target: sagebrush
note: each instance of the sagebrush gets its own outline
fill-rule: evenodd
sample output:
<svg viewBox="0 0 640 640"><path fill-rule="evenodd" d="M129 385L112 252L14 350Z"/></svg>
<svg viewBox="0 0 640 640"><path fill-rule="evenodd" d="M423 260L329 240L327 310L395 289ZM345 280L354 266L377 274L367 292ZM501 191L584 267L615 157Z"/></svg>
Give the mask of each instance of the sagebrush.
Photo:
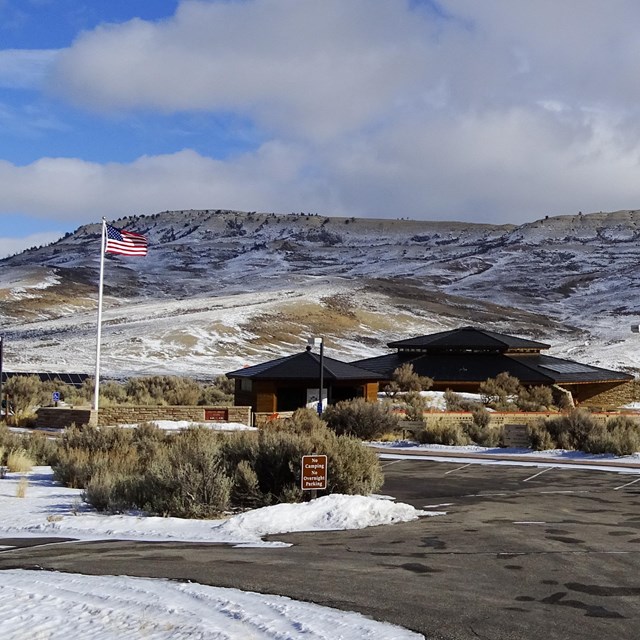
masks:
<svg viewBox="0 0 640 640"><path fill-rule="evenodd" d="M328 426L339 435L348 435L364 440L372 440L385 433L397 430L399 426L399 417L393 413L392 408L385 404L368 402L361 397L354 400L342 401L328 407L322 415Z"/></svg>
<svg viewBox="0 0 640 640"><path fill-rule="evenodd" d="M99 509L117 512L133 509L140 509L153 514L203 518L214 517L231 509L254 507L306 499L301 489L301 457L310 454L323 454L328 456L328 493L368 494L380 488L383 479L378 458L372 450L350 436L336 434L308 410L299 410L288 423L276 421L260 432L236 432L224 434L196 426L178 433L166 434L146 424L142 429L102 428L90 427L70 429L63 437L53 467L56 478L69 486L83 487L86 501Z"/></svg>

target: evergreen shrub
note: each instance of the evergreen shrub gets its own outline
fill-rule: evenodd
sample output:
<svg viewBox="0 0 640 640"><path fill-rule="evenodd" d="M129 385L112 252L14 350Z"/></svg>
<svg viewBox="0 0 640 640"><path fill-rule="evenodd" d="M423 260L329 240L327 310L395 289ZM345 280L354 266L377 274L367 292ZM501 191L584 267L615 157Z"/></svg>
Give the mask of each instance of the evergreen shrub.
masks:
<svg viewBox="0 0 640 640"><path fill-rule="evenodd" d="M625 416L621 416L612 419L605 425L598 424L591 432L588 437L584 449L585 451L596 454L601 453L607 453L620 456L625 455L631 455L640 451L640 424L636 421Z"/></svg>
<svg viewBox="0 0 640 640"><path fill-rule="evenodd" d="M557 448L556 444L543 420L539 422L528 424L527 431L530 448L537 451L543 451Z"/></svg>
<svg viewBox="0 0 640 640"><path fill-rule="evenodd" d="M436 444L452 446L462 446L471 444L471 440L463 428L460 423L444 424L438 423L426 426L424 429L416 433L416 440L422 444Z"/></svg>
<svg viewBox="0 0 640 640"><path fill-rule="evenodd" d="M598 428L597 423L589 412L581 409L575 409L563 415L555 418L548 419L544 421L545 426L557 448L576 450L585 450L589 437L590 433Z"/></svg>
<svg viewBox="0 0 640 640"><path fill-rule="evenodd" d="M397 430L399 426L399 419L386 404L368 402L361 398L352 400L342 401L327 407L323 414L324 419L329 427L339 435L348 435L367 441L373 440L385 433Z"/></svg>
<svg viewBox="0 0 640 640"><path fill-rule="evenodd" d="M469 423L462 423L462 429L472 442L480 446L491 447L495 447L500 445L502 439L503 429L490 426L491 414L483 407L478 407L472 411L473 422Z"/></svg>
<svg viewBox="0 0 640 640"><path fill-rule="evenodd" d="M289 424L277 421L270 427L258 432L236 432L225 434L196 426L178 433L164 434L148 424L140 429L98 428L70 429L62 438L54 466L55 477L66 485L84 488L84 499L98 509L118 512L130 509L140 509L152 514L203 518L214 517L230 509L254 507L306 499L301 489L301 460L303 455L323 454L328 456L328 493L370 493L380 488L383 479L376 453L356 439L333 432L311 412L300 409Z"/></svg>

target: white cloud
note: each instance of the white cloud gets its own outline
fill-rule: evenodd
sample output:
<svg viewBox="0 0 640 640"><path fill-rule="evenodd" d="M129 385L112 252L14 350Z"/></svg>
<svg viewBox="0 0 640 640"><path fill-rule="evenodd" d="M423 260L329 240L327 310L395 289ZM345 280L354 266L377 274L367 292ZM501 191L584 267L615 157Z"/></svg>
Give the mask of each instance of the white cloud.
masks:
<svg viewBox="0 0 640 640"><path fill-rule="evenodd" d="M130 163L93 164L79 159L45 158L24 167L0 161L0 189L6 209L73 221L85 221L136 213L151 213L167 209L218 208L271 211L308 211L322 214L472 220L486 222L521 222L550 214L638 207L638 145L632 144L599 112L580 112L563 122L554 111L513 108L453 117L444 114L438 121L418 113L376 132L350 136L333 144L309 146L274 140L253 151L220 162L189 150L158 156L144 156Z"/></svg>
<svg viewBox="0 0 640 640"><path fill-rule="evenodd" d="M0 87L15 89L36 89L40 87L59 53L55 50L28 50L6 49L0 51Z"/></svg>
<svg viewBox="0 0 640 640"><path fill-rule="evenodd" d="M153 108L168 111L193 110L240 110L268 127L314 138L332 135L376 121L400 100L407 89L428 89L424 75L429 53L426 47L429 25L420 15L408 10L405 2L389 2L385 0L265 0L258 2L182 2L174 18L154 24L135 19L123 25L110 25L82 35L59 59L51 83L58 92L95 109Z"/></svg>
<svg viewBox="0 0 640 640"><path fill-rule="evenodd" d="M297 149L273 142L265 145L257 151L226 162L217 161L188 150L161 156L144 156L131 163L111 163L103 165L72 158L43 158L25 167L0 161L0 190L3 194L3 205L7 210L20 211L33 215L48 215L62 220L97 219L103 215L110 217L136 213L146 213L169 209L204 208L237 208L255 210L271 205L277 210L305 201L304 181L296 188L303 157Z"/></svg>
<svg viewBox="0 0 640 640"><path fill-rule="evenodd" d="M45 158L23 167L0 162L0 186L6 209L73 220L177 208L229 208L284 211L303 210L334 214L521 222L553 213L639 207L640 112L638 108L640 47L635 28L640 18L640 5L630 0L609 3L587 0L577 10L574 3L542 0L533 4L500 0L440 0L441 16L436 18L426 5L405 0L257 0L230 3L183 0L173 18L155 22L135 20L82 33L70 48L59 54L47 83L59 95L98 111L233 112L256 121L266 142L254 151L220 161L186 150L124 163L96 164L77 159Z"/></svg>
<svg viewBox="0 0 640 640"><path fill-rule="evenodd" d="M48 244L57 240L61 237L61 234L56 232L42 232L19 238L14 238L0 237L0 259L11 255L19 253L29 248Z"/></svg>

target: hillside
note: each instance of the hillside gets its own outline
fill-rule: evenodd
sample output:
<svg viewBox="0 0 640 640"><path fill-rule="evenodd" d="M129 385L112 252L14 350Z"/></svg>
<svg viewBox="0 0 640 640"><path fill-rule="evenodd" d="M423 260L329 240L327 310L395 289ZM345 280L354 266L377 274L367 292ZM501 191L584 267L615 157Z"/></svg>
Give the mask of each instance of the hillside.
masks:
<svg viewBox="0 0 640 640"><path fill-rule="evenodd" d="M310 334L324 335L328 354L348 360L386 352L386 341L472 324L552 343L554 354L633 372L640 368L639 337L630 333L630 325L638 320L640 211L550 217L520 226L327 217L301 214L282 215L209 210L168 212L120 219L112 223L147 235L151 246L146 258L108 257L106 261L102 372L115 376L164 372L205 377L301 349ZM86 225L48 247L32 249L0 261L0 307L6 370L94 370L100 224Z"/></svg>

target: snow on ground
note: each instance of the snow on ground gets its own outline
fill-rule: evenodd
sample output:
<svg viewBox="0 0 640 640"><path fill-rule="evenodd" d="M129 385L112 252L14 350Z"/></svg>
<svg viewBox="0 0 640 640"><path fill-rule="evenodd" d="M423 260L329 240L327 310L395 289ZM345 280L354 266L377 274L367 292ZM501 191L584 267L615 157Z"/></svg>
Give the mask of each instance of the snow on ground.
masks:
<svg viewBox="0 0 640 640"><path fill-rule="evenodd" d="M191 584L116 576L100 577L16 570L2 571L0 583L0 637L14 640L26 638L113 640L125 638L240 640L294 640L303 636L312 640L364 639L417 640L423 636L389 624L376 622L355 613L347 613L286 598ZM232 544L236 546L290 546L284 543L263 541L264 536L287 532L350 529L408 521L424 516L435 516L443 512L423 511L379 497L329 495L301 504L283 504L259 509L218 520L190 520L175 518L148 517L141 514L117 515L100 515L81 501L81 490L65 488L55 483L50 467L36 467L29 474L9 473L0 482L0 537L55 537L87 540L123 539L153 541L191 541ZM24 497L17 497L25 481L27 485Z"/></svg>
<svg viewBox="0 0 640 640"><path fill-rule="evenodd" d="M420 394L425 400L427 408L431 410L444 411L447 409L445 398L444 399L445 392L437 391L421 391ZM482 404L482 399L481 395L467 392L457 392L456 395L465 400ZM389 400L389 396L383 391L378 393L378 398L381 400ZM400 400L405 393L400 392L396 395Z"/></svg>
<svg viewBox="0 0 640 640"><path fill-rule="evenodd" d="M244 423L210 421L206 422L159 420L151 420L150 422L155 425L160 429L164 431L178 431L187 429L193 427L198 427L205 428L216 431L256 431L257 428L245 425ZM126 428L136 428L139 424L131 424L117 425Z"/></svg>
<svg viewBox="0 0 640 640"><path fill-rule="evenodd" d="M612 471L631 474L640 474L640 452L625 456L615 456L611 454L590 454L579 451L556 449L540 451L533 451L529 449L507 448L489 448L476 445L454 446L431 444L419 444L412 441L398 441L396 442L371 442L371 446L387 449L390 453L384 453L379 456L385 459L414 459L419 458L447 462L461 462L479 464L546 467L580 469L590 469L596 471ZM623 467L624 462L636 465L635 467ZM482 457L473 457L475 453Z"/></svg>
<svg viewBox="0 0 640 640"><path fill-rule="evenodd" d="M423 636L389 624L373 621L357 613L347 613L282 597L173 581L115 576L88 576L39 571L7 570L0 574L0 637L12 640L27 638L109 640L128 638L228 640L295 640L303 637L312 640L420 640ZM283 504L259 509L218 520L194 520L149 517L142 514L100 515L81 501L81 491L56 485L50 467L36 467L29 474L10 473L0 481L0 537L53 537L83 539L123 539L153 541L191 541L232 544L236 546L289 546L281 542L264 540L265 536L288 532L349 529L407 521L444 512L424 511L380 497L329 495L301 504ZM475 446L453 447L402 442L376 443L398 452L383 457L414 458L408 450L429 456L451 454L433 459L496 464L504 454L521 458L523 462L503 461L507 464L524 464L538 466L562 466L562 460L602 461L604 465L587 468L612 470L605 464L617 461L640 462L640 454L619 458L556 450L540 452L516 449L493 449ZM478 454L494 456L489 461L460 456ZM621 472L640 474L640 469L615 469ZM25 481L29 484L22 499L18 494Z"/></svg>
<svg viewBox="0 0 640 640"><path fill-rule="evenodd" d="M303 637L309 640L425 640L423 636L390 624L373 621L357 613L350 613L282 597L173 581L115 576L88 576L39 571L3 570L0 585L0 636L6 640L41 638L49 640L66 640L77 638L96 640L150 639L248 640L293 640Z"/></svg>
<svg viewBox="0 0 640 640"><path fill-rule="evenodd" d="M410 506L372 497L332 494L306 503L276 505L218 520L199 520L145 516L141 514L127 514L109 515L98 513L82 502L82 490L63 487L54 482L51 467L36 467L28 474L10 473L0 481L0 536L10 537L27 536L65 537L86 540L106 539L160 541L181 541L222 543L246 546L289 546L279 542L264 541L262 537L285 532L353 529L412 520L422 516L439 515L439 513L416 510ZM24 499L16 497L20 483L23 478L28 482Z"/></svg>

